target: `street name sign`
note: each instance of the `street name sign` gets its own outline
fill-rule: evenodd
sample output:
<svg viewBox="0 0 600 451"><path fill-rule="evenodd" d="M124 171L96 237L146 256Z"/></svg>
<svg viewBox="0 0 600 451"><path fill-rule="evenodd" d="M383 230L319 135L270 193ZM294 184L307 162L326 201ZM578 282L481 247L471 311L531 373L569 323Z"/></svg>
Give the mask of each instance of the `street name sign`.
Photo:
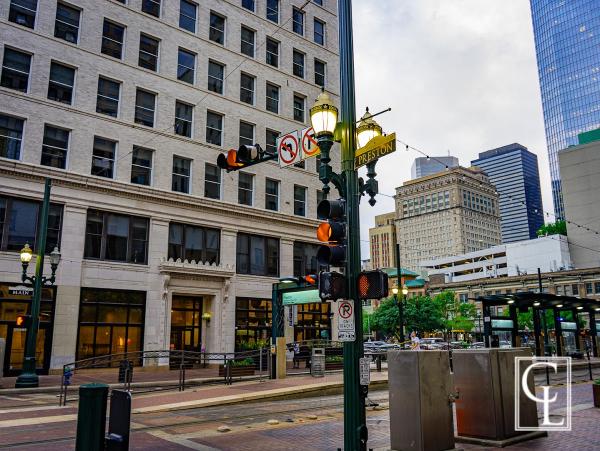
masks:
<svg viewBox="0 0 600 451"><path fill-rule="evenodd" d="M355 153L354 165L356 169L380 158L396 151L396 134L392 133L391 135L383 136L377 136L372 139L363 147Z"/></svg>
<svg viewBox="0 0 600 451"><path fill-rule="evenodd" d="M322 302L317 289L313 289L309 290L305 290L293 292L284 292L282 295L282 304L285 305L303 304L310 303L320 303Z"/></svg>
<svg viewBox="0 0 600 451"><path fill-rule="evenodd" d="M355 341L356 338L355 333L354 308L354 304L353 300L343 300L338 303L338 341Z"/></svg>

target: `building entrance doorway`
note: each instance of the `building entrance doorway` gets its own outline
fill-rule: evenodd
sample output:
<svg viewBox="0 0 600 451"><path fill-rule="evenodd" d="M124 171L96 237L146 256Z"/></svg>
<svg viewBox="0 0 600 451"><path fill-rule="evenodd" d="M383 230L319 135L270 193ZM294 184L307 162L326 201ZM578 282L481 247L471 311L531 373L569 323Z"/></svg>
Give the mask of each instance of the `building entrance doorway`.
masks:
<svg viewBox="0 0 600 451"><path fill-rule="evenodd" d="M202 297L183 296L173 296L172 302L171 317L170 350L176 350L193 351L200 352L202 347L201 322L203 299Z"/></svg>

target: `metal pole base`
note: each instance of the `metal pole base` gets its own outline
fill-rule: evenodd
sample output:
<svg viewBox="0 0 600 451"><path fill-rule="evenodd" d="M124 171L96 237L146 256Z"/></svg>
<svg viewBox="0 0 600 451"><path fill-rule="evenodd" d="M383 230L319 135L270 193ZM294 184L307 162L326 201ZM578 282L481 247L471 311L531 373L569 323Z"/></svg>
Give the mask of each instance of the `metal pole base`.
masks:
<svg viewBox="0 0 600 451"><path fill-rule="evenodd" d="M25 372L18 376L15 384L15 388L30 388L39 386L39 376L35 373L25 373Z"/></svg>

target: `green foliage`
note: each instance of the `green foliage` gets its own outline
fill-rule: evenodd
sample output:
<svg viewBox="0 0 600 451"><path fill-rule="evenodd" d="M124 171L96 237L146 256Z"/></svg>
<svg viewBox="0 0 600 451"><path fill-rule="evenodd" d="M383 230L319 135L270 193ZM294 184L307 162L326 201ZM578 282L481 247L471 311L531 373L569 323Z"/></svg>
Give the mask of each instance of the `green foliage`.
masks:
<svg viewBox="0 0 600 451"><path fill-rule="evenodd" d="M231 366L234 367L246 367L255 365L254 361L251 357L240 360L232 360L231 362Z"/></svg>
<svg viewBox="0 0 600 451"><path fill-rule="evenodd" d="M444 325L442 314L438 304L432 300L429 296L417 296L409 298L405 302L404 312L405 324L405 331L408 333L412 331L427 332L431 332L443 329Z"/></svg>
<svg viewBox="0 0 600 451"><path fill-rule="evenodd" d="M567 235L567 230L566 223L564 220L560 220L553 223L545 224L539 228L537 232L537 236L543 236L552 235L556 234Z"/></svg>
<svg viewBox="0 0 600 451"><path fill-rule="evenodd" d="M259 340L248 342L250 341L243 341L239 343L238 348L240 351L259 350L260 348L264 348L270 345L268 340L258 339Z"/></svg>
<svg viewBox="0 0 600 451"><path fill-rule="evenodd" d="M391 335L397 331L399 324L399 311L396 303L394 297L390 297L380 302L379 306L370 316L370 326L372 330L378 331L386 335Z"/></svg>
<svg viewBox="0 0 600 451"><path fill-rule="evenodd" d="M337 356L333 355L335 356L326 356L325 360L327 364L328 363L339 363L343 362L343 356Z"/></svg>
<svg viewBox="0 0 600 451"><path fill-rule="evenodd" d="M447 334L453 331L460 331L469 332L475 327L476 308L474 304L467 302L461 302L457 300L454 291L445 290L437 295L433 298L433 303L437 305L441 315L442 327L439 328Z"/></svg>
<svg viewBox="0 0 600 451"><path fill-rule="evenodd" d="M370 334L373 329L372 324L372 316L373 314L368 312L367 310L363 309L362 313L363 327L363 333L366 334Z"/></svg>
<svg viewBox="0 0 600 451"><path fill-rule="evenodd" d="M596 379L595 381L594 379L594 384L596 385L600 385L600 379Z"/></svg>

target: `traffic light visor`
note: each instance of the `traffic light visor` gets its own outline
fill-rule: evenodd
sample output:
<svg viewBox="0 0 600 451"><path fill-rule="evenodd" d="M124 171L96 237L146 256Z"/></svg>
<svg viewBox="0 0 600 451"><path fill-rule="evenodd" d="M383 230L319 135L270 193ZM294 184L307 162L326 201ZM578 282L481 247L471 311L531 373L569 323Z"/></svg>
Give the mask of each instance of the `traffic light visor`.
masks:
<svg viewBox="0 0 600 451"><path fill-rule="evenodd" d="M319 241L324 242L328 242L330 241L331 231L331 227L329 223L321 223L318 228L317 231L317 237Z"/></svg>
<svg viewBox="0 0 600 451"><path fill-rule="evenodd" d="M317 237L319 241L324 242L338 242L344 240L346 236L345 224L336 222L326 222L320 224L317 230Z"/></svg>

